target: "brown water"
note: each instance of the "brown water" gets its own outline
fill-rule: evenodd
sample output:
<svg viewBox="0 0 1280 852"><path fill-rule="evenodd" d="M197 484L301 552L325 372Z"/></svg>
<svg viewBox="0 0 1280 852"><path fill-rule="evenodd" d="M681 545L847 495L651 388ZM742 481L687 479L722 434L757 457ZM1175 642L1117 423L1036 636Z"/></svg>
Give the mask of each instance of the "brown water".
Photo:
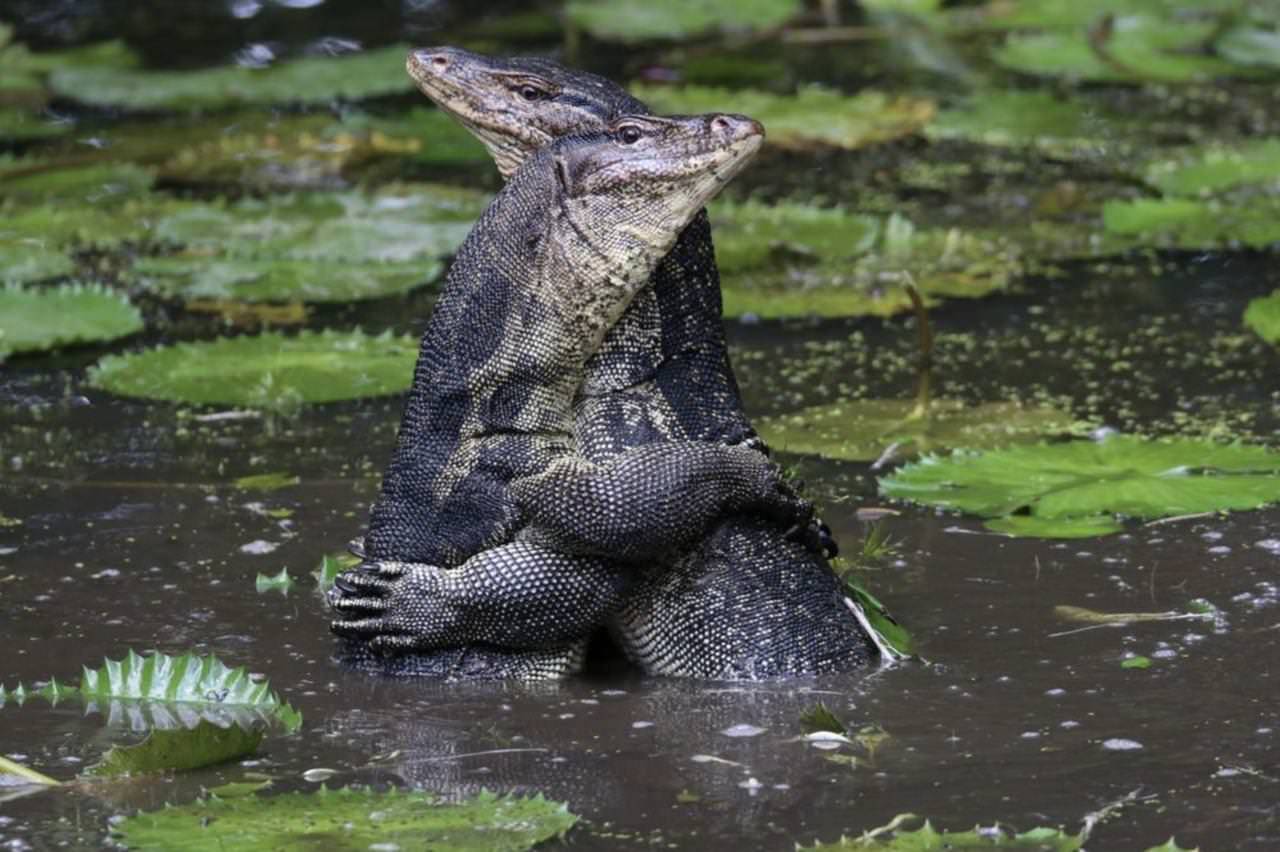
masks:
<svg viewBox="0 0 1280 852"><path fill-rule="evenodd" d="M307 718L300 735L270 737L254 760L149 783L116 785L101 798L57 790L0 802L0 849L98 848L113 816L180 800L252 770L272 774L282 789L313 787L300 774L318 766L339 771L330 782L402 782L456 797L480 789L545 792L585 818L566 841L577 848L786 849L872 828L908 811L955 830L985 824L1079 828L1087 815L1135 793L1094 830L1089 849L1145 849L1175 834L1184 848L1280 849L1280 509L1140 526L1110 538L1064 543L995 537L971 519L906 509L886 522L898 550L868 582L913 633L930 665L909 664L868 677L751 685L675 682L612 674L554 684L469 686L375 680L336 667L322 603L307 574L360 530L394 437L401 399L318 407L295 418L203 423L168 406L123 401L84 386L84 369L100 352L79 350L58 356L15 359L0 369L0 514L24 523L0 529L0 682L76 679L79 667L131 649L210 653L261 674ZM1239 317L1248 299L1280 287L1275 257L1179 255L1134 267L1081 265L1015 294L936 310L942 393L973 400L1042 395L1109 426L1168 434L1222 422L1246 437L1274 439L1280 422L1280 354L1240 332ZM731 324L734 353L751 412L762 416L849 395L909 395L913 338L909 320ZM68 778L120 736L77 706L35 702L0 709L0 753ZM868 466L794 459L848 551L867 534L854 510L880 504ZM336 34L428 39L449 7L395 17L372 35L366 19L330 8L293 17L308 38ZM820 700L854 728L876 725L887 735L876 751L823 752L797 739L800 713ZM1083 630L1054 618L1056 604L1116 612L1182 610L1199 597L1221 608L1217 622L1180 621ZM133 17L104 21L99 4L49 3L45 35L105 36L121 29L161 53ZM223 58L228 41L281 37L280 8L238 30L219 12L212 44L188 33L177 46L203 45L205 62ZM341 324L419 329L430 300L420 297L341 312ZM263 495L229 487L237 476L268 471L296 473L300 485ZM285 568L300 581L288 596L255 593L254 577ZM1150 670L1120 668L1128 652L1152 658ZM750 737L724 733L742 724L762 729ZM822 183L820 171L791 181Z"/></svg>

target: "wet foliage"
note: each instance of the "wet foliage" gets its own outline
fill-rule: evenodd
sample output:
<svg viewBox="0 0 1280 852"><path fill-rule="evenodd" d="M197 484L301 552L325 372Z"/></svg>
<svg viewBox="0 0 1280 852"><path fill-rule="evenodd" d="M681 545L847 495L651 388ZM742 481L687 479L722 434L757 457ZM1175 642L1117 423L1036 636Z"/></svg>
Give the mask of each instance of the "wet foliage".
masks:
<svg viewBox="0 0 1280 852"><path fill-rule="evenodd" d="M19 287L14 285L0 288L0 361L5 353L45 350L73 344L115 340L141 330L144 324L140 311L122 295L97 285L69 284L50 288Z"/></svg>
<svg viewBox="0 0 1280 852"><path fill-rule="evenodd" d="M117 837L131 849L242 850L249 852L273 850L361 850L388 844L402 850L456 850L460 852L521 852L541 842L566 833L578 820L564 805L539 797L499 796L484 792L460 802L443 802L424 792L344 788L313 793L292 793L270 796L212 797L190 804L137 814L120 822L114 829Z"/></svg>

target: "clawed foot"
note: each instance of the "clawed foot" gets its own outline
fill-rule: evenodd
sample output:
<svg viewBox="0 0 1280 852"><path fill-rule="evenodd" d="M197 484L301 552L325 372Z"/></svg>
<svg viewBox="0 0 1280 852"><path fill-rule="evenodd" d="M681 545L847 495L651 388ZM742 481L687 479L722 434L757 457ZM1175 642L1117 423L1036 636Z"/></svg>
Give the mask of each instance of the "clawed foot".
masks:
<svg viewBox="0 0 1280 852"><path fill-rule="evenodd" d="M811 552L832 559L838 554L839 548L828 525L816 517L813 503L799 494L804 487L803 481L784 479L778 469L774 467L771 481L772 493L762 503L761 510L764 515L785 528L784 539L799 543Z"/></svg>
<svg viewBox="0 0 1280 852"><path fill-rule="evenodd" d="M364 642L372 650L385 656L439 647L447 643L447 632L454 623L454 612L440 595L444 572L435 566L390 561L365 562L337 577L327 596L330 606L341 616L330 623L331 632L344 638Z"/></svg>

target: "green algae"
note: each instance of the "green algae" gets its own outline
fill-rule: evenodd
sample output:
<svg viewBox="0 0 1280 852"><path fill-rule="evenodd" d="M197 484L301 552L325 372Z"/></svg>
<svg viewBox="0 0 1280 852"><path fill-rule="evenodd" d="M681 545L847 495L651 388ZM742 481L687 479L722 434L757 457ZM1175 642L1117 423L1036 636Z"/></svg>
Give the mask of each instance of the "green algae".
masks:
<svg viewBox="0 0 1280 852"><path fill-rule="evenodd" d="M693 114L716 111L727 111L749 115L762 123L766 128L768 144L790 149L805 149L824 146L854 149L898 139L918 132L934 117L935 102L924 98L866 90L851 96L830 88L814 85L801 86L794 94L780 95L751 89L737 90L710 87L688 86L679 88L641 85L632 87L633 94L659 113Z"/></svg>

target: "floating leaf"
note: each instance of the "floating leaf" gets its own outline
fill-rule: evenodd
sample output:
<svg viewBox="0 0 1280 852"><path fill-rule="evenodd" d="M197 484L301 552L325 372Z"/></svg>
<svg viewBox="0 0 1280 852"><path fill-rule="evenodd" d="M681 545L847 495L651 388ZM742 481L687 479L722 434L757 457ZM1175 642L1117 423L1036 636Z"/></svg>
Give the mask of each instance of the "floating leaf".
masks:
<svg viewBox="0 0 1280 852"><path fill-rule="evenodd" d="M181 343L130 354L108 356L89 372L89 384L122 395L198 404L241 406L291 411L303 403L317 403L393 394L408 389L417 352L417 342L409 337L393 337L389 332L376 337L357 332L305 332L293 337L272 333L196 343Z"/></svg>
<svg viewBox="0 0 1280 852"><path fill-rule="evenodd" d="M1271 138L1231 146L1216 144L1194 149L1173 158L1161 158L1149 164L1145 171L1145 180L1166 195L1198 196L1252 184L1260 184L1280 190L1280 139Z"/></svg>
<svg viewBox="0 0 1280 852"><path fill-rule="evenodd" d="M865 618L865 626L875 632L878 646L881 653L889 659L885 662L914 657L916 653L914 640L909 631L904 627L891 615L886 607L850 572L845 572L842 577L847 592L851 597Z"/></svg>
<svg viewBox="0 0 1280 852"><path fill-rule="evenodd" d="M1203 82L1226 76L1250 74L1251 70L1211 55L1199 49L1214 32L1217 24L1211 17L1195 18L1137 11L1127 14L1119 8L1109 28L1102 23L1106 19L1101 12L1090 21L1090 26L1078 26L1072 30L1014 35L992 53L996 62L1009 69L1032 75L1084 81L1115 81L1176 83Z"/></svg>
<svg viewBox="0 0 1280 852"><path fill-rule="evenodd" d="M916 416L916 403L912 400L859 400L814 406L793 413L763 419L756 426L767 443L781 451L818 455L848 461L872 461L880 458L891 445L898 444L900 454L909 455L959 447L981 449L1038 441L1046 436L1080 431L1080 424L1068 415L1048 407L1030 407L1008 402L988 403L972 406L957 400L933 400L926 416Z"/></svg>
<svg viewBox="0 0 1280 852"><path fill-rule="evenodd" d="M1093 154L1101 144L1114 145L1130 128L1116 117L1078 100L1043 91L1006 90L987 92L941 111L926 128L926 135L935 139L959 138L996 146L1036 146L1057 155Z"/></svg>
<svg viewBox="0 0 1280 852"><path fill-rule="evenodd" d="M1121 668L1128 669L1148 669L1152 664L1151 659L1145 656L1137 655L1138 656L1128 657L1121 661Z"/></svg>
<svg viewBox="0 0 1280 852"><path fill-rule="evenodd" d="M1102 514L1094 516L1055 518L1043 518L1032 515L1011 515L987 521L985 525L991 530L1014 536L1064 539L1091 538L1122 532L1123 526L1113 515Z"/></svg>
<svg viewBox="0 0 1280 852"><path fill-rule="evenodd" d="M294 582L286 569L282 569L277 575L257 574L255 582L255 590L260 594L270 591L278 591L286 595Z"/></svg>
<svg viewBox="0 0 1280 852"><path fill-rule="evenodd" d="M1013 832L998 825L976 828L969 831L937 831L927 819L919 829L906 830L901 826L920 821L912 814L901 814L885 826L866 833L860 838L844 838L832 843L820 843L810 847L797 847L798 852L837 852L841 850L886 850L890 852L943 852L947 850L980 850L993 848L1023 850L1030 852L1076 852L1083 849L1084 839L1083 835L1069 835L1059 829L1037 828L1021 833Z"/></svg>
<svg viewBox="0 0 1280 852"><path fill-rule="evenodd" d="M382 298L405 293L437 278L444 266L436 260L395 263L370 261L296 260L283 258L209 259L197 255L140 259L133 269L147 287L165 295L200 300L255 302L344 302Z"/></svg>
<svg viewBox="0 0 1280 852"><path fill-rule="evenodd" d="M1280 290L1276 290L1271 295L1254 299L1249 302L1243 317L1245 324L1265 340L1271 343L1280 345Z"/></svg>
<svg viewBox="0 0 1280 852"><path fill-rule="evenodd" d="M1193 609L1188 612L1169 611L1165 612L1142 612L1110 613L1097 611L1075 606L1060 605L1054 607L1054 616L1062 620L1097 625L1101 624L1116 625L1187 620L1200 620L1213 621L1217 616L1217 610L1201 611Z"/></svg>
<svg viewBox="0 0 1280 852"><path fill-rule="evenodd" d="M679 88L652 86L633 86L633 93L659 113L695 114L716 111L730 111L749 115L765 125L769 144L796 149L829 146L851 149L869 146L913 134L925 126L934 116L935 106L932 101L909 96L893 96L867 89L851 97L832 89L811 85L800 87L795 94L780 95L754 90L736 90L691 86Z"/></svg>
<svg viewBox="0 0 1280 852"><path fill-rule="evenodd" d="M439 166L488 163L491 159L484 147L473 134L440 109L416 108L398 116L383 118L345 119L344 124L368 128L372 133L396 140L405 156L418 162Z"/></svg>
<svg viewBox="0 0 1280 852"><path fill-rule="evenodd" d="M1044 535L1052 530L1010 528L1008 518L1025 515L1045 521L1091 519L1110 514L1148 519L1218 511L1253 509L1280 500L1280 455L1260 447L1186 439L1154 441L1116 435L1102 442L1081 441L995 450L983 453L957 452L948 457L928 456L880 480L881 494L911 501L1001 519L1001 530L1014 533Z"/></svg>
<svg viewBox="0 0 1280 852"><path fill-rule="evenodd" d="M0 352L7 350L15 352L40 351L72 344L113 340L141 330L143 323L140 312L122 295L98 285L71 284L52 288L43 288L8 286L0 289Z"/></svg>
<svg viewBox="0 0 1280 852"><path fill-rule="evenodd" d="M301 727L302 717L294 708L279 699L265 681L255 683L243 668L230 669L214 656L199 657L191 654L175 657L157 652L142 658L130 650L125 659L118 661L107 659L99 670L84 668L81 683L74 687L64 686L54 679L34 693L30 693L20 684L8 693L0 686L0 704L8 694L20 703L30 694L38 695L54 704L62 700L79 700L96 707L99 701L108 703L113 716L127 714L131 722L149 721L148 727L169 729L195 726L202 720L225 726L235 723L250 729L255 722L275 720L291 732Z"/></svg>
<svg viewBox="0 0 1280 852"><path fill-rule="evenodd" d="M597 38L606 41L632 43L653 40L680 40L714 31L738 32L773 28L783 24L803 10L802 0L570 0L565 9L566 20Z"/></svg>
<svg viewBox="0 0 1280 852"><path fill-rule="evenodd" d="M11 240L0 237L0 282L22 282L69 275L77 268L68 252L50 248L42 241L31 239Z"/></svg>
<svg viewBox="0 0 1280 852"><path fill-rule="evenodd" d="M407 852L433 850L516 852L566 833L579 819L563 805L540 797L497 796L486 792L460 802L444 803L424 792L391 790L385 792L348 788L333 790L322 789L318 792L205 800L128 817L113 825L113 832L130 848L223 852L231 848L245 852L298 852L322 848L338 852L393 847Z"/></svg>
<svg viewBox="0 0 1280 852"><path fill-rule="evenodd" d="M1150 847L1146 852L1199 852L1200 847L1195 847L1191 849L1186 849L1178 845L1174 837L1170 837L1168 841L1157 846Z"/></svg>
<svg viewBox="0 0 1280 852"><path fill-rule="evenodd" d="M820 702L804 712L800 719L801 728L806 733L812 733L818 731L830 732L843 735L847 734L846 726L822 703Z"/></svg>
<svg viewBox="0 0 1280 852"><path fill-rule="evenodd" d="M1280 198L1264 198L1239 201L1197 200L1182 198L1146 199L1106 202L1103 211L1103 220L1107 232L1126 237L1136 237L1159 247L1187 249L1208 249L1237 244L1261 249L1280 242Z"/></svg>
<svg viewBox="0 0 1280 852"><path fill-rule="evenodd" d="M761 317L889 315L911 309L905 286L910 275L929 301L934 297L977 298L1003 288L1021 268L1019 249L999 237L970 234L955 229L919 231L906 218L893 214L882 225L867 217L848 213L839 208L823 208L787 203L771 206L752 202L742 204L720 203L711 208L724 280L724 312L728 315L754 314Z"/></svg>
<svg viewBox="0 0 1280 852"><path fill-rule="evenodd" d="M27 110L0 106L0 140L9 140L22 141L49 138L63 134L73 128L70 123L63 121L55 121Z"/></svg>
<svg viewBox="0 0 1280 852"><path fill-rule="evenodd" d="M71 167L60 167L55 164L15 160L0 168L0 192L6 199L26 203L43 203L53 201L109 206L130 198L136 198L149 192L154 182L154 176L147 170L131 164L121 163Z"/></svg>
<svg viewBox="0 0 1280 852"><path fill-rule="evenodd" d="M59 68L50 75L50 86L59 95L88 104L140 110L191 110L288 103L319 104L337 100L352 100L412 91L412 83L403 70L408 47L397 45L336 57L312 57L283 62L261 69L234 66L191 71L138 71L72 67Z"/></svg>
<svg viewBox="0 0 1280 852"><path fill-rule="evenodd" d="M359 564L360 559L347 552L340 552L333 554L327 554L322 558L320 566L312 574L316 579L318 589L325 590L331 588L337 576Z"/></svg>
<svg viewBox="0 0 1280 852"><path fill-rule="evenodd" d="M216 765L252 754L261 743L264 733L260 730L246 730L235 723L223 728L202 719L195 727L169 730L152 730L142 742L134 746L116 746L110 749L99 763L89 768L85 773L90 776L113 777L172 771L184 771Z"/></svg>
<svg viewBox="0 0 1280 852"><path fill-rule="evenodd" d="M250 475L237 478L234 482L234 486L238 489L248 491L259 491L268 492L298 485L301 479L296 475L285 472L271 472L260 474Z"/></svg>

